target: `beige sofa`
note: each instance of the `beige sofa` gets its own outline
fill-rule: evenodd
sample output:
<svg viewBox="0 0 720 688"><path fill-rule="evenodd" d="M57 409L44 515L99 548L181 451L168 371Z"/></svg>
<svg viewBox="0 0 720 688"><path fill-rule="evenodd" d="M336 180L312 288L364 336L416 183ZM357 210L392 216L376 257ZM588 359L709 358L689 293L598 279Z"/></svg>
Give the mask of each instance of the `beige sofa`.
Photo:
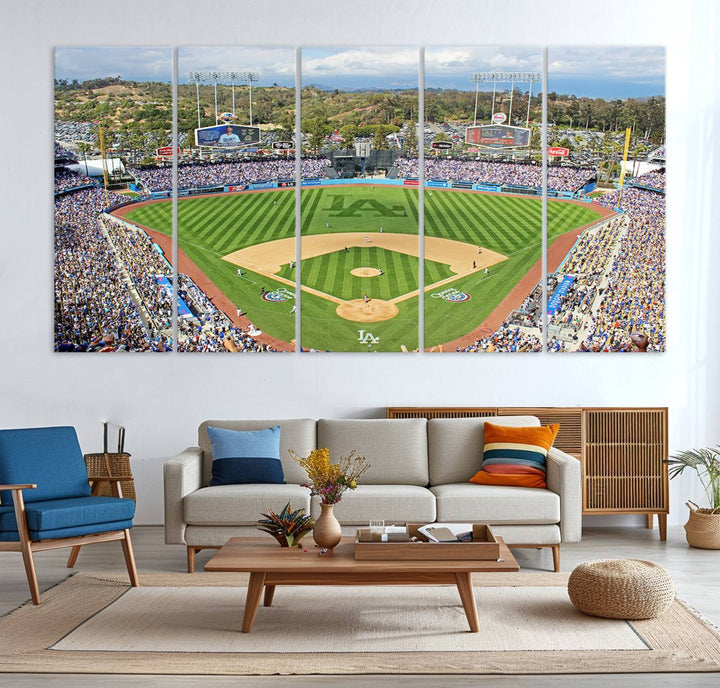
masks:
<svg viewBox="0 0 720 688"><path fill-rule="evenodd" d="M539 425L539 420L529 415L486 418L430 419L309 419L206 421L199 426L199 446L189 448L164 464L165 543L186 545L189 572L193 572L196 551L222 546L231 536L261 536L255 525L262 512L280 509L288 502L318 516L319 504L301 484L307 476L287 452L291 448L303 457L316 447L329 447L332 458L356 449L371 465L355 491L347 490L334 512L348 535L371 519L417 522L481 522L493 524L493 531L513 547L552 547L555 570L559 570L559 543L578 542L581 536L581 473L579 460L552 447L547 462L547 490L470 484L468 480L480 468L484 439L484 422L518 426ZM256 484L209 486L212 458L207 426L238 430L261 430L276 425L281 427L280 453L287 484Z"/></svg>

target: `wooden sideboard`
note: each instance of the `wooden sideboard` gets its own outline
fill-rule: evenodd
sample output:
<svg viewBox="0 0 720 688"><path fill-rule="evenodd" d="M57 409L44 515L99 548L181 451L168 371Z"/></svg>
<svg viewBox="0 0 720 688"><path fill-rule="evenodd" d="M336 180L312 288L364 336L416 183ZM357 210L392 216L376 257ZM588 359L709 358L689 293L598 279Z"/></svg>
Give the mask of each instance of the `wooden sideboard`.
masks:
<svg viewBox="0 0 720 688"><path fill-rule="evenodd" d="M669 512L668 468L664 461L668 456L668 408L610 407L387 407L386 412L387 418L452 418L530 415L538 417L542 425L559 422L560 428L553 446L577 458L582 462L583 476L583 515L634 513L647 514L647 528L653 527L653 516L657 514L661 541L666 539L667 516Z"/></svg>

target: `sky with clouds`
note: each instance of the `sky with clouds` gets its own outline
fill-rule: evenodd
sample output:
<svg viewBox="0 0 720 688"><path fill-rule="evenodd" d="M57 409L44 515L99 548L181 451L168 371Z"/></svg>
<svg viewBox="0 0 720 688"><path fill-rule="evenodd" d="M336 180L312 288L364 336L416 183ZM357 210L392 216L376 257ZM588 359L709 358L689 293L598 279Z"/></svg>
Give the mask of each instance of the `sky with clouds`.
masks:
<svg viewBox="0 0 720 688"><path fill-rule="evenodd" d="M548 47L548 90L583 96L611 98L642 97L665 94L665 52L663 47ZM419 48L374 48L370 47L318 48L307 47L302 50L302 84L341 89L386 88L416 88L418 83ZM58 47L55 54L56 78L83 80L93 78L118 75L125 79L170 81L172 73L172 48L138 47ZM425 82L428 87L472 90L474 85L469 78L470 73L481 71L541 71L542 55L540 47L477 47L448 46L425 48ZM188 82L190 71L256 71L261 75L257 85L293 86L295 81L295 48L223 47L181 47L178 52L179 82Z"/></svg>

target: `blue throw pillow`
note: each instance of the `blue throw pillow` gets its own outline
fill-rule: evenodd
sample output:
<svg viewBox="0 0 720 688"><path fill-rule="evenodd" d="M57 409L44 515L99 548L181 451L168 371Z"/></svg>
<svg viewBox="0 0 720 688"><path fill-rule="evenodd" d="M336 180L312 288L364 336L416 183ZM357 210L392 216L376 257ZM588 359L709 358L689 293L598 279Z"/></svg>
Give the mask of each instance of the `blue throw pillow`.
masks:
<svg viewBox="0 0 720 688"><path fill-rule="evenodd" d="M234 484L261 483L284 484L285 480L280 455L280 426L258 431L239 431L223 429L209 426L207 430L211 443L213 460L211 486Z"/></svg>

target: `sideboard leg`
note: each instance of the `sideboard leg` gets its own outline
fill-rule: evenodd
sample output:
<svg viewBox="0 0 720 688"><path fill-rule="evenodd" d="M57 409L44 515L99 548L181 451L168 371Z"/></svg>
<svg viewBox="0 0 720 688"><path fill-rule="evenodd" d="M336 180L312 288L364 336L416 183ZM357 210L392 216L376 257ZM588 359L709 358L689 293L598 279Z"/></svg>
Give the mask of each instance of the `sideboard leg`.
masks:
<svg viewBox="0 0 720 688"><path fill-rule="evenodd" d="M660 536L660 541L666 541L667 537L667 514L661 512L658 516L658 520Z"/></svg>

